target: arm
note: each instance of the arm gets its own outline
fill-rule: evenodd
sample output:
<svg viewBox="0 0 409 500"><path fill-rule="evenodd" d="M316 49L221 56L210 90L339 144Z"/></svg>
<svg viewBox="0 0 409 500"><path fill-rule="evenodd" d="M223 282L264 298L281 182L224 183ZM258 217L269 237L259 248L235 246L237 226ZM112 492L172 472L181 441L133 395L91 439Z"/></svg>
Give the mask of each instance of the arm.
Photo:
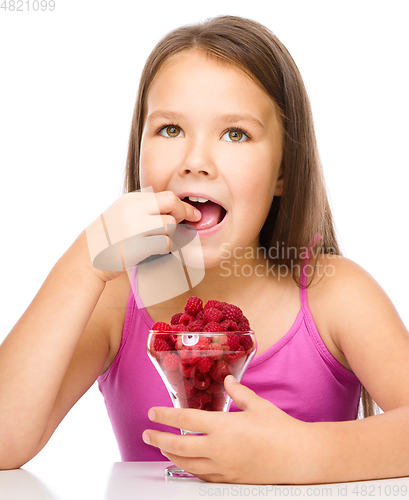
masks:
<svg viewBox="0 0 409 500"><path fill-rule="evenodd" d="M89 357L77 357L70 371L71 384L63 383L75 351L99 299L105 288L105 282L96 275L88 264L89 258L85 236L83 232L54 267L30 305L0 347L0 469L17 468L32 458L43 446L69 409L99 375L109 351L108 337L105 330L98 329L101 317L96 313L84 339L82 346L92 337L95 342L95 351L89 350Z"/></svg>
<svg viewBox="0 0 409 500"><path fill-rule="evenodd" d="M117 270L108 259L103 262L107 267L94 268L90 258L91 248L96 249L109 243L99 217L77 239L56 264L32 302L0 347L0 469L17 468L35 456L44 446L68 411L95 381L102 371L107 368L115 353L115 346L111 345L111 339L119 338L122 326L118 311L124 311L123 304L118 305L118 280L128 280L127 273ZM154 195L149 193L129 193L118 198L103 214L111 240L116 243L123 237L137 236L139 244L128 245L123 247L128 269L152 253L169 253L169 243L164 224L174 228L182 220L197 220L192 206L183 202L172 192L162 192Z"/></svg>
<svg viewBox="0 0 409 500"><path fill-rule="evenodd" d="M225 382L226 390L243 412L233 414L216 414L195 410L178 410L170 408L154 408L150 415L156 422L206 433L206 436L180 436L149 430L144 433L144 438L148 437L151 444L164 450L167 457L178 465L209 481L261 484L312 484L409 476L409 335L396 310L385 293L372 277L351 260L342 259L328 259L329 264L336 266L334 277L321 283L332 337L346 357L352 369L385 413L357 421L305 423L292 418L245 387L226 378Z"/></svg>

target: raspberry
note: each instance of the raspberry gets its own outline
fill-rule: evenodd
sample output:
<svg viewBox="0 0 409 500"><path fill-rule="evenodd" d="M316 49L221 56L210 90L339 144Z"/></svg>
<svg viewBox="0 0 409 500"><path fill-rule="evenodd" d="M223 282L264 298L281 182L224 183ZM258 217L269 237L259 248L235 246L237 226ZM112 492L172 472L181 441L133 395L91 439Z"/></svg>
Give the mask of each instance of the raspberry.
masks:
<svg viewBox="0 0 409 500"><path fill-rule="evenodd" d="M168 343L160 337L163 337L159 335L155 335L155 337L153 341L153 347L155 351L159 352L163 352L170 351L170 347Z"/></svg>
<svg viewBox="0 0 409 500"><path fill-rule="evenodd" d="M225 354L225 360L231 364L235 364L247 353L242 345L238 345L237 349L233 352L229 352Z"/></svg>
<svg viewBox="0 0 409 500"><path fill-rule="evenodd" d="M198 392L190 401L191 405L189 405L193 408L199 409L203 409L206 403L210 403L212 400L212 396L209 394L205 392Z"/></svg>
<svg viewBox="0 0 409 500"><path fill-rule="evenodd" d="M206 350L206 356L213 360L220 359L223 354L223 349L221 345L217 343L210 343Z"/></svg>
<svg viewBox="0 0 409 500"><path fill-rule="evenodd" d="M217 382L222 383L225 377L231 373L230 368L230 367L226 361L222 360L217 360L211 368L209 374L214 381Z"/></svg>
<svg viewBox="0 0 409 500"><path fill-rule="evenodd" d="M209 338L205 337L200 337L195 347L202 351L207 350L208 346L209 348L210 342Z"/></svg>
<svg viewBox="0 0 409 500"><path fill-rule="evenodd" d="M195 317L196 320L203 320L204 315L204 311L203 309L197 313Z"/></svg>
<svg viewBox="0 0 409 500"><path fill-rule="evenodd" d="M200 390L205 390L209 387L211 383L211 379L209 375L206 373L202 373L198 371L197 370L193 379L193 386Z"/></svg>
<svg viewBox="0 0 409 500"><path fill-rule="evenodd" d="M224 319L229 319L238 322L242 319L243 315L243 314L242 310L238 307L232 304L227 304L222 308L223 316L224 314Z"/></svg>
<svg viewBox="0 0 409 500"><path fill-rule="evenodd" d="M197 362L196 366L198 370L202 373L208 373L210 369L214 362L215 361L208 357L203 357Z"/></svg>
<svg viewBox="0 0 409 500"><path fill-rule="evenodd" d="M192 296L188 298L184 309L187 314L194 316L201 310L203 309L203 304L202 300L195 296Z"/></svg>
<svg viewBox="0 0 409 500"><path fill-rule="evenodd" d="M195 347L194 351L190 349L185 347L184 349L179 350L179 355L183 364L190 364L192 365L198 362L200 358L200 354Z"/></svg>
<svg viewBox="0 0 409 500"><path fill-rule="evenodd" d="M167 371L166 376L169 382L172 386L177 386L182 380L183 379L182 374L179 370L176 370L172 371Z"/></svg>
<svg viewBox="0 0 409 500"><path fill-rule="evenodd" d="M210 300L205 304L204 308L205 310L209 308L213 308L220 309L222 303L216 300Z"/></svg>
<svg viewBox="0 0 409 500"><path fill-rule="evenodd" d="M181 372L183 376L187 379L188 379L194 375L195 367L195 365L186 364L182 363L180 369Z"/></svg>
<svg viewBox="0 0 409 500"><path fill-rule="evenodd" d="M196 320L194 320L190 322L188 326L188 330L191 332L199 332L203 331L204 325L205 325L204 321Z"/></svg>
<svg viewBox="0 0 409 500"><path fill-rule="evenodd" d="M222 320L223 316L223 314L220 310L213 307L208 307L205 312L203 319L205 323L214 322L218 323Z"/></svg>
<svg viewBox="0 0 409 500"><path fill-rule="evenodd" d="M238 327L237 323L235 321L227 319L222 321L221 324L225 329L225 331L237 331Z"/></svg>
<svg viewBox="0 0 409 500"><path fill-rule="evenodd" d="M240 345L242 345L246 351L252 347L253 345L253 341L250 335L238 335Z"/></svg>
<svg viewBox="0 0 409 500"><path fill-rule="evenodd" d="M249 321L244 315L243 318L239 321L238 326L238 331L249 331L251 330Z"/></svg>
<svg viewBox="0 0 409 500"><path fill-rule="evenodd" d="M229 351L234 351L238 348L239 344L239 336L235 334L226 334L221 340L220 342L222 346L226 346L224 347Z"/></svg>
<svg viewBox="0 0 409 500"><path fill-rule="evenodd" d="M176 370L179 368L180 360L179 356L177 354L173 353L166 353L163 359L163 366L165 370L172 371Z"/></svg>
<svg viewBox="0 0 409 500"><path fill-rule="evenodd" d="M208 322L204 327L203 331L208 332L220 332L225 331L223 326L219 323L215 322Z"/></svg>
<svg viewBox="0 0 409 500"><path fill-rule="evenodd" d="M184 314L182 313L178 313L174 315L173 315L170 322L170 325L178 325L179 323L180 317Z"/></svg>
<svg viewBox="0 0 409 500"><path fill-rule="evenodd" d="M213 411L223 411L224 406L226 402L226 398L223 393L219 395L214 395L211 402L209 410Z"/></svg>
<svg viewBox="0 0 409 500"><path fill-rule="evenodd" d="M219 382L212 381L210 385L207 390L210 394L219 395L221 395L224 391L224 385L221 383L217 383Z"/></svg>
<svg viewBox="0 0 409 500"><path fill-rule="evenodd" d="M195 319L192 315L185 313L180 317L179 322L180 325L188 326L190 322L194 320Z"/></svg>
<svg viewBox="0 0 409 500"><path fill-rule="evenodd" d="M151 329L157 331L165 332L168 331L172 331L172 329L170 325L164 322L155 322L152 327Z"/></svg>
<svg viewBox="0 0 409 500"><path fill-rule="evenodd" d="M183 380L177 387L177 393L178 397L185 399L189 399L193 397L197 392L197 388L195 388L191 382L187 380Z"/></svg>
<svg viewBox="0 0 409 500"><path fill-rule="evenodd" d="M179 325L172 325L172 331L189 331L189 327L187 326L182 325L178 324ZM169 336L172 338L173 337L178 337L174 335ZM176 342L176 338L175 339L174 341Z"/></svg>

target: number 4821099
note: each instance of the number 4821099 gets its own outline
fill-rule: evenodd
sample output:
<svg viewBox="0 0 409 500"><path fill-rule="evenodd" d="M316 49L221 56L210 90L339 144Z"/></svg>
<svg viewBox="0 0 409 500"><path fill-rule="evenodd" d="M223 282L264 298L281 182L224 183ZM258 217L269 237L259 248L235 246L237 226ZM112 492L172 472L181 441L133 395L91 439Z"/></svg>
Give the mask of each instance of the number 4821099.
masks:
<svg viewBox="0 0 409 500"><path fill-rule="evenodd" d="M16 11L21 11L19 12L28 11L51 11L55 10L55 0L3 0L0 6L0 9L11 12Z"/></svg>

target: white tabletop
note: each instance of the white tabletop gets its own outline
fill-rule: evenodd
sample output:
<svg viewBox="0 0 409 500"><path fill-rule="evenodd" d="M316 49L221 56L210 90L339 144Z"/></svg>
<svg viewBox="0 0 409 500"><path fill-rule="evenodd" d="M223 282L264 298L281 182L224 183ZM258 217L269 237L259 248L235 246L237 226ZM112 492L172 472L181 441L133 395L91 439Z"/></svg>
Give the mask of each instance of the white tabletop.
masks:
<svg viewBox="0 0 409 500"><path fill-rule="evenodd" d="M125 500L143 499L156 500L163 499L192 500L205 497L240 498L298 498L302 497L325 498L390 498L409 499L409 478L322 485L278 485L265 485L261 486L206 483L196 478L188 479L165 478L164 473L167 462L121 462L113 464L109 470L97 470L91 466L80 470L73 463L71 468L64 467L57 476L47 477L47 471L35 474L24 468L0 472L0 498L6 500Z"/></svg>

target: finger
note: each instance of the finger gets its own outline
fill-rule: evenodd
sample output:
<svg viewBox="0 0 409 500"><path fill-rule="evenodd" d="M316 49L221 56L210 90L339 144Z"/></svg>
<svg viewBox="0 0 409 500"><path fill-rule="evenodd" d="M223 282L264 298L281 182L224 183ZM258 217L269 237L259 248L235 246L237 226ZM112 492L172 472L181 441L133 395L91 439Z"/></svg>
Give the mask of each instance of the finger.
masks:
<svg viewBox="0 0 409 500"><path fill-rule="evenodd" d="M256 394L256 393L245 386L239 383L232 375L228 375L224 380L224 384L226 391L237 406L242 410L247 410L253 408L258 402L260 398Z"/></svg>
<svg viewBox="0 0 409 500"><path fill-rule="evenodd" d="M155 194L157 201L158 206L160 214L167 214L172 215L175 219L177 223L179 223L184 220L196 221L200 220L201 216L201 212L188 203L184 202L178 198L176 194L170 191L166 191L158 193Z"/></svg>
<svg viewBox="0 0 409 500"><path fill-rule="evenodd" d="M188 430L192 432L197 432L207 434L215 426L217 421L223 413L221 412L212 412L194 409L181 409L166 407L154 407L149 410L148 415L149 419L152 421L180 429Z"/></svg>
<svg viewBox="0 0 409 500"><path fill-rule="evenodd" d="M168 454L183 457L188 457L207 456L208 446L207 441L207 436L203 435L182 435L150 429L146 429L143 433L142 437L145 443L158 448L168 456Z"/></svg>

